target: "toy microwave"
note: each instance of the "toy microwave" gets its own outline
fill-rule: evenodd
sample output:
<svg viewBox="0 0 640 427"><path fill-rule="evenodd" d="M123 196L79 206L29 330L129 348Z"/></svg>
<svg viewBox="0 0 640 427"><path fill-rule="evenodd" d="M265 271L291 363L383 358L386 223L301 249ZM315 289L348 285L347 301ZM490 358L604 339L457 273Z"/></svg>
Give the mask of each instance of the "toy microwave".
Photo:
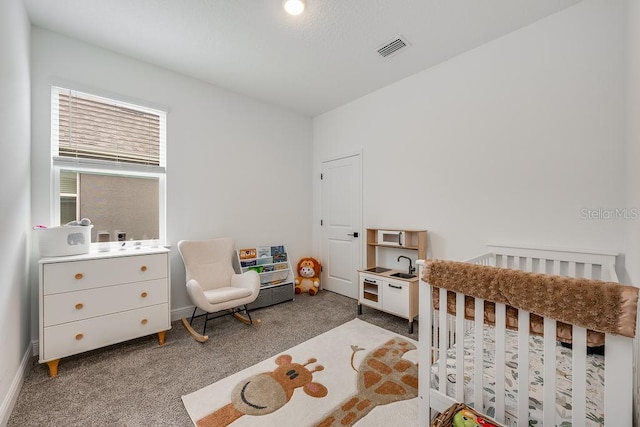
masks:
<svg viewBox="0 0 640 427"><path fill-rule="evenodd" d="M378 234L377 243L382 245L399 246L404 246L404 231L382 230L378 230Z"/></svg>

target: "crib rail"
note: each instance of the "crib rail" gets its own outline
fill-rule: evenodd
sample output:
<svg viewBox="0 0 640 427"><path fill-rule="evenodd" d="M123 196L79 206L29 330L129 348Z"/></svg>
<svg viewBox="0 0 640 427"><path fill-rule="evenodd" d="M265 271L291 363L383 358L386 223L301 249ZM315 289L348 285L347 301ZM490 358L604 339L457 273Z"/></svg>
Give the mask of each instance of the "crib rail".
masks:
<svg viewBox="0 0 640 427"><path fill-rule="evenodd" d="M524 271L573 277L594 279L615 282L619 282L615 269L616 253L611 252L575 251L552 249L534 249L512 245L488 245L488 249L495 259L494 267L512 268ZM469 260L465 262L476 263Z"/></svg>
<svg viewBox="0 0 640 427"><path fill-rule="evenodd" d="M477 411L487 413L482 403L485 395L484 368L485 350L494 352L493 378L505 378L505 367L514 362L507 359L507 339L513 340L515 335L517 362L517 396L515 409L507 410L505 381L495 380L495 401L488 415L504 425L515 425L516 420L528 420L530 416L529 401L531 380L540 382L540 378L531 378L529 367L533 357L541 357L530 353L529 311L518 310L518 331L509 336L506 330L506 305L495 304L496 319L494 340L490 345L477 338L471 350L472 356L465 361L463 339L468 329L473 328L475 337L484 337L484 323L464 320L464 295L456 292L456 316L447 313L447 290L439 289L439 308L433 311L432 287L421 279L425 262L419 259L420 273L420 353L431 355L431 360L419 364L419 426L428 426L432 415L431 411L442 412L456 402L463 402L474 406ZM491 246L488 253L466 261L474 264L512 268L533 272L616 281L615 255L542 249L534 250L510 246ZM631 425L633 339L606 334L605 340L604 377L604 392L599 398L604 409L605 426ZM588 419L587 398L594 399L594 396L587 396L587 330L573 325L573 339L571 355L571 402L570 417L574 426L585 425ZM543 369L541 373L544 382L542 400L542 414L535 414L540 420L539 425L556 426L556 404L566 397L556 389L556 320L545 317L542 341ZM483 319L485 301L475 298L475 319ZM472 392L465 391L464 377L472 370ZM437 374L438 382L431 387L433 362L438 362ZM447 371L447 363L442 363L447 357L447 352L456 356ZM453 368L456 382L447 388Z"/></svg>

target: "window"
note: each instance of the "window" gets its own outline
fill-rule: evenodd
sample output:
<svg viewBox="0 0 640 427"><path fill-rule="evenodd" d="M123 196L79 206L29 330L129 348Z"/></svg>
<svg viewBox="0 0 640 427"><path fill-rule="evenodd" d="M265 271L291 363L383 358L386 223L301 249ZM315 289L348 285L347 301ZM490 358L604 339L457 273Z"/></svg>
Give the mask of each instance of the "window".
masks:
<svg viewBox="0 0 640 427"><path fill-rule="evenodd" d="M108 234L110 241L133 240L165 239L165 210L166 166L165 157L166 135L166 112L142 106L54 86L52 90L52 118L51 122L54 205L52 210L55 223L63 224L88 217L93 223L92 242L96 242L98 233L103 237Z"/></svg>

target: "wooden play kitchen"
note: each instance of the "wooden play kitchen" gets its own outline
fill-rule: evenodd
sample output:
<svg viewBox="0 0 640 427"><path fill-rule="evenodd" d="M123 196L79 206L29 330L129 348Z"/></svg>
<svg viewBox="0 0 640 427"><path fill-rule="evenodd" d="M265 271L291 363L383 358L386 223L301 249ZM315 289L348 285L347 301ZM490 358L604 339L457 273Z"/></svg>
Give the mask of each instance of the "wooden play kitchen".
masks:
<svg viewBox="0 0 640 427"><path fill-rule="evenodd" d="M367 228L367 260L366 269L359 271L358 314L362 314L362 305L386 312L407 319L409 323L409 333L413 333L413 322L418 313L418 276L412 268L411 258L402 255L398 258L409 258L409 268L406 272L379 265L379 251L395 249L405 251L410 255L417 255L417 259L426 259L427 245L427 230L410 230Z"/></svg>

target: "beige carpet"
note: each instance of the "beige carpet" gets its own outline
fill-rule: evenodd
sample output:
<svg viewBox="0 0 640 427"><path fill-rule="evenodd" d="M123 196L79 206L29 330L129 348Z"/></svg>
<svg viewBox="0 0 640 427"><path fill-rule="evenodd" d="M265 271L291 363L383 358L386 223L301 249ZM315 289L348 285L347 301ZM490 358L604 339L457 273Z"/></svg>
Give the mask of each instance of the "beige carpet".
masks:
<svg viewBox="0 0 640 427"><path fill-rule="evenodd" d="M192 421L199 426L339 426L407 426L417 424L417 342L361 320L355 319L195 392L181 397Z"/></svg>

